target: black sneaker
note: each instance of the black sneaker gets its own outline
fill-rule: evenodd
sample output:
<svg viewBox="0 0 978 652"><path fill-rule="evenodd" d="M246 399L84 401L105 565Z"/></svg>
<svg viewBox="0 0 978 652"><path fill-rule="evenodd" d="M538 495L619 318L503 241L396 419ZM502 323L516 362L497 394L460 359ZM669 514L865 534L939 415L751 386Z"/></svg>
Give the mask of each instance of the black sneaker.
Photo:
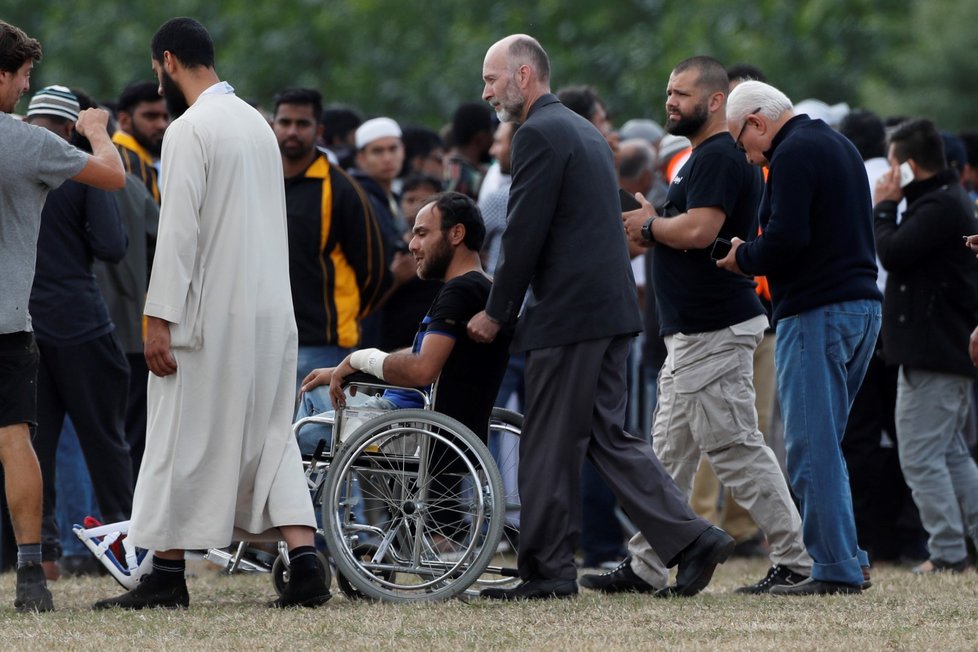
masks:
<svg viewBox="0 0 978 652"><path fill-rule="evenodd" d="M187 608L189 604L189 595L185 582L182 578L179 583L171 584L164 582L157 578L156 573L151 572L142 577L138 585L132 590L117 597L101 600L95 603L92 608L98 610L113 608L118 608L130 610L140 610L146 608L163 608L170 609Z"/></svg>
<svg viewBox="0 0 978 652"><path fill-rule="evenodd" d="M807 576L793 571L784 566L778 565L774 565L769 570L766 576L761 580L754 584L740 587L735 590L735 593L744 594L762 594L769 593L772 587L777 586L789 586L797 584L807 579Z"/></svg>
<svg viewBox="0 0 978 652"><path fill-rule="evenodd" d="M580 585L586 588L610 594L627 592L642 593L653 593L657 589L637 575L631 568L631 556L629 556L614 569L602 574L585 574L579 580Z"/></svg>
<svg viewBox="0 0 978 652"><path fill-rule="evenodd" d="M302 607L313 608L323 605L331 599L331 594L325 582L325 571L318 559L315 571L298 574L291 574L283 592L277 599L268 603L268 607L275 608Z"/></svg>
<svg viewBox="0 0 978 652"><path fill-rule="evenodd" d="M20 613L37 612L46 612L54 610L53 599L51 594L47 587L43 567L39 564L28 562L27 564L16 569L16 594L14 604L15 609Z"/></svg>

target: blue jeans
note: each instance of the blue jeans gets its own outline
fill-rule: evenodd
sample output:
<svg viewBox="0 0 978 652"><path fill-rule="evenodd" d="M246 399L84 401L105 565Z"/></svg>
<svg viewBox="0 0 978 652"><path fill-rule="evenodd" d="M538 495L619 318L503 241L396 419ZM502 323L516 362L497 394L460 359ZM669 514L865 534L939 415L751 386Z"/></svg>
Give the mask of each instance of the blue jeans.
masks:
<svg viewBox="0 0 978 652"><path fill-rule="evenodd" d="M353 351L351 349L335 346L328 345L324 346L298 346L297 379L296 385L297 390L306 375L316 368L335 367Z"/></svg>
<svg viewBox="0 0 978 652"><path fill-rule="evenodd" d="M868 566L868 556L858 545L847 468L840 448L850 409L873 353L881 322L881 302L866 299L826 305L778 321L775 354L778 386L784 422L788 472L792 488L800 503L805 545L814 561L812 575L813 579L861 585L863 578L861 567Z"/></svg>

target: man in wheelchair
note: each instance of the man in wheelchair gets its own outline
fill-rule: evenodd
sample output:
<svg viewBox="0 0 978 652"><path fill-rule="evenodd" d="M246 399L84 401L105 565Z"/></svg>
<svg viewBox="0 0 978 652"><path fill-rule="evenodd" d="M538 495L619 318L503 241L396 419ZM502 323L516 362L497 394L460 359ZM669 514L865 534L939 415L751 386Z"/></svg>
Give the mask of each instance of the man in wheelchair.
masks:
<svg viewBox="0 0 978 652"><path fill-rule="evenodd" d="M408 388L425 387L439 379L434 409L461 422L485 442L493 403L507 365L510 334L488 345L475 343L466 333L467 320L483 309L491 288L491 281L483 269L479 252L483 244L485 229L479 209L471 199L459 193L447 192L438 195L418 212L409 248L417 263L417 275L423 279L442 279L445 283L421 323L412 349L389 353L371 348L354 352L334 368L315 369L302 381L302 393L297 419L346 406L343 380L357 371L363 371L390 384ZM423 398L411 389L388 389L381 395L368 400L367 407L383 409L421 408ZM312 454L323 435L321 429L307 428L299 433L300 448L304 454Z"/></svg>

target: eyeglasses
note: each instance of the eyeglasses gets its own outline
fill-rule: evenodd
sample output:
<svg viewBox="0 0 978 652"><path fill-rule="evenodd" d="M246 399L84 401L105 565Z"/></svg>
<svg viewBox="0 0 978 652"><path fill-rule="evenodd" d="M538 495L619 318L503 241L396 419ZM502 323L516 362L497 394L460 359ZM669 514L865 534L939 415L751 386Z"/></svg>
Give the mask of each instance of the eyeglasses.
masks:
<svg viewBox="0 0 978 652"><path fill-rule="evenodd" d="M742 152L746 152L745 148L741 142L741 140L747 127L749 124L748 120L749 116L754 115L761 111L762 107L758 107L750 113L745 117L743 125L735 141L736 148Z"/></svg>

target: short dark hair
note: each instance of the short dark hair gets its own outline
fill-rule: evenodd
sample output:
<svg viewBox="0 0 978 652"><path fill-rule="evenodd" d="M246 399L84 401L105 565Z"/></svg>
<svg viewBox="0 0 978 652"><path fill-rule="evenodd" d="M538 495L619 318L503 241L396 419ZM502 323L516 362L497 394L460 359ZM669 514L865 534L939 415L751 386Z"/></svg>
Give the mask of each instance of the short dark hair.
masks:
<svg viewBox="0 0 978 652"><path fill-rule="evenodd" d="M402 140L405 152L404 163L400 174L403 176L411 173L411 160L418 156L426 157L434 150L439 148L444 149L444 143L440 135L435 131L422 126L409 125L402 128Z"/></svg>
<svg viewBox="0 0 978 652"><path fill-rule="evenodd" d="M454 144L461 146L467 145L480 133L492 133L492 111L486 102L466 102L458 106L453 114L452 129Z"/></svg>
<svg viewBox="0 0 978 652"><path fill-rule="evenodd" d="M168 51L178 59L184 67L191 68L200 67L213 68L215 58L213 42L205 27L197 21L188 17L177 17L167 21L156 31L151 42L151 52L154 60L162 63L164 51Z"/></svg>
<svg viewBox="0 0 978 652"><path fill-rule="evenodd" d="M683 60L673 69L673 73L680 73L690 70L696 70L698 74L697 85L711 93L722 92L725 96L729 91L729 79L726 69L717 59L709 56L699 55Z"/></svg>
<svg viewBox="0 0 978 652"><path fill-rule="evenodd" d="M844 117L839 126L840 133L850 140L855 146L864 161L874 158L886 157L886 135L883 123L879 116L869 110L861 109L855 109Z"/></svg>
<svg viewBox="0 0 978 652"><path fill-rule="evenodd" d="M529 61L536 70L539 80L543 82L549 82L550 76L550 63L549 58L542 46L533 38L526 36L520 36L511 41L508 51L510 60L517 63L521 61Z"/></svg>
<svg viewBox="0 0 978 652"><path fill-rule="evenodd" d="M604 107L606 106L594 88L588 85L578 85L561 88L556 94L559 101L574 112L588 120L592 120L599 106Z"/></svg>
<svg viewBox="0 0 978 652"><path fill-rule="evenodd" d="M273 100L274 106L273 115L277 115L279 106L283 104L292 105L296 105L311 106L316 124L319 124L322 116L322 95L318 90L309 88L287 88L276 94Z"/></svg>
<svg viewBox="0 0 978 652"><path fill-rule="evenodd" d="M966 153L966 162L970 167L978 168L978 131L966 130L968 131L961 131L958 135L964 145Z"/></svg>
<svg viewBox="0 0 978 652"><path fill-rule="evenodd" d="M729 81L737 80L742 81L754 81L767 82L767 78L759 68L751 64L742 63L733 65L726 70Z"/></svg>
<svg viewBox="0 0 978 652"><path fill-rule="evenodd" d="M39 41L30 37L20 28L0 20L0 71L11 72L17 72L23 65L29 61L39 62L42 57L42 49Z"/></svg>
<svg viewBox="0 0 978 652"><path fill-rule="evenodd" d="M130 113L140 104L146 102L157 102L164 99L158 92L159 86L157 82L149 81L138 81L130 84L122 91L117 102L116 109L116 113L123 112Z"/></svg>
<svg viewBox="0 0 978 652"><path fill-rule="evenodd" d="M362 115L353 108L339 104L331 104L322 111L320 123L324 126L323 139L329 145L333 144L336 139L344 139L350 132L354 132L364 121Z"/></svg>
<svg viewBox="0 0 978 652"><path fill-rule="evenodd" d="M432 195L440 192L443 186L441 181L429 175L418 173L411 173L403 179L401 186L401 194L403 194L422 187L429 187L433 189Z"/></svg>
<svg viewBox="0 0 978 652"><path fill-rule="evenodd" d="M442 230L446 231L457 224L461 224L465 227L466 233L463 242L467 248L473 251L480 251L483 245L485 237L485 225L480 211L474 200L466 195L452 191L445 191L435 196L429 204L434 204L440 213Z"/></svg>
<svg viewBox="0 0 978 652"><path fill-rule="evenodd" d="M943 139L931 120L920 118L915 118L903 122L894 129L889 136L888 141L897 160L901 163L911 158L923 169L929 172L936 172L947 168L946 164Z"/></svg>

